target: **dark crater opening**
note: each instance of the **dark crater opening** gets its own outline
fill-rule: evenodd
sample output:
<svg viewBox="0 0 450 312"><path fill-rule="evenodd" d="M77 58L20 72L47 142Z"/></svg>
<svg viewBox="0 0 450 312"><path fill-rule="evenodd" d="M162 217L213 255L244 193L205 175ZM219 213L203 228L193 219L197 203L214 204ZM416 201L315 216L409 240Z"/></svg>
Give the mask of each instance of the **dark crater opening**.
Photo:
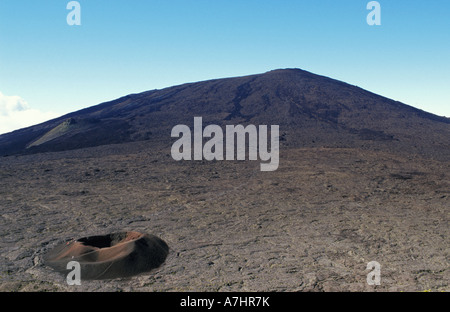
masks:
<svg viewBox="0 0 450 312"><path fill-rule="evenodd" d="M107 234L109 235L94 236L86 237L76 240L84 245L99 248L106 248L114 246L121 242L123 242L138 238L140 234L131 232L120 232L122 233Z"/></svg>
<svg viewBox="0 0 450 312"><path fill-rule="evenodd" d="M110 236L94 236L92 237L88 237L77 240L85 245L91 246L99 248L111 247L112 245L112 241Z"/></svg>

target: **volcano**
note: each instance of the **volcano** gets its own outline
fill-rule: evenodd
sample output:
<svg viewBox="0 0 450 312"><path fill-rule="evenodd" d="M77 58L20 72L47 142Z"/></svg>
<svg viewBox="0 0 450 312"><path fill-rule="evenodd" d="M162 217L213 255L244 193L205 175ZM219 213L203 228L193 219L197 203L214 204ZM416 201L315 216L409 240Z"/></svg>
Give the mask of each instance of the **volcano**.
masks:
<svg viewBox="0 0 450 312"><path fill-rule="evenodd" d="M450 119L434 115L390 99L383 97L346 83L298 69L280 69L261 74L191 83L130 95L81 110L44 123L0 136L0 155L29 154L77 149L96 146L141 141L153 141L156 147L161 141L170 141L170 131L177 124L192 125L195 116L203 117L204 123L211 123L223 126L230 124L280 125L280 139L283 147L355 147L418 154L441 158L449 157L450 143Z"/></svg>

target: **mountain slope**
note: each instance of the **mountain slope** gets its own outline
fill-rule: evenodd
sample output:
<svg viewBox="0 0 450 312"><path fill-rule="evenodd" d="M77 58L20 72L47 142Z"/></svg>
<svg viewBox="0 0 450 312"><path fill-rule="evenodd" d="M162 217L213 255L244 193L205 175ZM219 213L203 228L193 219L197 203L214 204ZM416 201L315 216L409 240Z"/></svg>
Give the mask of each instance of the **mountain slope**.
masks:
<svg viewBox="0 0 450 312"><path fill-rule="evenodd" d="M219 79L187 84L130 95L69 114L47 122L0 136L0 155L24 154L75 149L103 145L145 140L171 142L170 131L176 124L186 124L192 127L195 115L203 117L203 125L252 124L279 125L282 144L286 147L320 146L329 147L360 147L416 153L436 158L449 158L450 142L450 119L433 115L404 104L394 101L342 82L297 69L282 69L261 74L242 77Z"/></svg>

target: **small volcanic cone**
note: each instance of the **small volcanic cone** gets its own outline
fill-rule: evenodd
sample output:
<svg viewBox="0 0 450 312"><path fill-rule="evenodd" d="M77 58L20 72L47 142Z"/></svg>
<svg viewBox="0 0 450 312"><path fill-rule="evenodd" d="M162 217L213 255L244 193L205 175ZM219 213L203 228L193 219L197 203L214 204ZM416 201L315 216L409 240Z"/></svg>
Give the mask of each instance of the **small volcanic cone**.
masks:
<svg viewBox="0 0 450 312"><path fill-rule="evenodd" d="M77 240L67 242L58 246L48 253L44 258L45 263L57 271L63 273L68 273L67 264L71 261L76 261L80 263L82 280L107 279L126 277L149 271L160 266L165 260L169 251L168 245L161 239L153 235L130 231L97 236L84 237Z"/></svg>

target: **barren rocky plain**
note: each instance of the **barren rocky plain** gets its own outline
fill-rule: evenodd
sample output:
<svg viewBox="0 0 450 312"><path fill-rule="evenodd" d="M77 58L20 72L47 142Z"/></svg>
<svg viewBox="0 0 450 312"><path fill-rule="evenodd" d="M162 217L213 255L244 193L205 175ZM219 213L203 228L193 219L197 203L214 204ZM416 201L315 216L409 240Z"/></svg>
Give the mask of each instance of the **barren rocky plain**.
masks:
<svg viewBox="0 0 450 312"><path fill-rule="evenodd" d="M0 136L0 291L87 291L169 292L178 291L329 291L449 291L450 119L433 115L342 82L296 69L284 69L251 76L212 80L134 94L79 111L45 123ZM44 262L45 256L57 246L73 239L124 231L135 231L156 235L169 245L169 253L163 264L152 271L131 277L105 280L83 280L80 286L67 284L65 275L55 271ZM202 116L205 124L247 124L280 125L279 166L276 171L260 171L260 161L241 161L173 160L171 153L171 129L178 124L192 124L193 116ZM380 285L369 285L367 264L373 261L380 263Z"/></svg>
<svg viewBox="0 0 450 312"><path fill-rule="evenodd" d="M2 291L425 291L449 291L448 219L450 188L449 163L358 149L338 148L302 148L281 150L279 170L262 173L256 161L175 162L170 155L156 152L144 142L139 142L82 150L3 158L0 163L1 251L1 267L0 286ZM151 272L125 279L83 281L81 286L68 286L64 276L54 271L43 263L43 255L56 245L73 238L124 230L135 230L157 235L169 245L170 253L164 264ZM381 263L381 286L367 285L367 264L370 260Z"/></svg>

